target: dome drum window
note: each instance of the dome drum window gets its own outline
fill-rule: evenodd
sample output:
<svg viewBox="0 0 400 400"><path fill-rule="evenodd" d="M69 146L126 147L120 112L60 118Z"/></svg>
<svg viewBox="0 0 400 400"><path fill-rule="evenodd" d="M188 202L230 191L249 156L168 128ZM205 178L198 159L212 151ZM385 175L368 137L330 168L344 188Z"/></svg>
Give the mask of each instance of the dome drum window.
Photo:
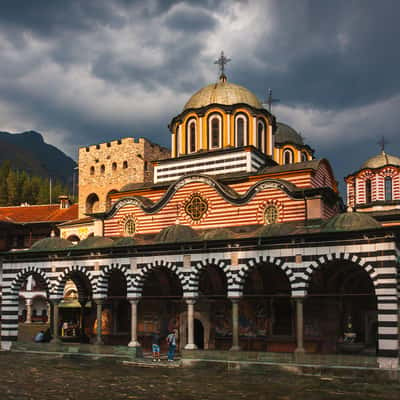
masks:
<svg viewBox="0 0 400 400"><path fill-rule="evenodd" d="M388 176L386 176L384 180L385 194L385 201L391 201L393 196L392 195L392 178Z"/></svg>
<svg viewBox="0 0 400 400"><path fill-rule="evenodd" d="M372 202L372 189L371 180L369 179L368 178L365 182L365 201L367 204Z"/></svg>
<svg viewBox="0 0 400 400"><path fill-rule="evenodd" d="M246 145L248 144L247 123L247 119L244 114L239 114L235 119L236 145L237 147L241 147Z"/></svg>
<svg viewBox="0 0 400 400"><path fill-rule="evenodd" d="M201 220L208 210L208 202L199 194L195 194L191 196L191 198L186 202L185 207L185 213L189 216L191 220L196 221L197 221Z"/></svg>
<svg viewBox="0 0 400 400"><path fill-rule="evenodd" d="M277 206L272 204L268 204L270 205L267 205L264 211L264 220L265 224L273 224L278 222L279 214L279 210Z"/></svg>
<svg viewBox="0 0 400 400"><path fill-rule="evenodd" d="M261 121L259 121L257 127L257 147L262 153L266 152L265 145L265 126L263 122Z"/></svg>
<svg viewBox="0 0 400 400"><path fill-rule="evenodd" d="M212 115L209 120L209 148L212 149L216 149L221 147L222 141L222 119L220 115Z"/></svg>
<svg viewBox="0 0 400 400"><path fill-rule="evenodd" d="M293 163L294 155L292 150L290 149L285 149L283 152L283 162L284 164L288 164Z"/></svg>
<svg viewBox="0 0 400 400"><path fill-rule="evenodd" d="M192 153L196 151L196 121L192 119L191 119L188 124L187 131L186 139L187 153Z"/></svg>

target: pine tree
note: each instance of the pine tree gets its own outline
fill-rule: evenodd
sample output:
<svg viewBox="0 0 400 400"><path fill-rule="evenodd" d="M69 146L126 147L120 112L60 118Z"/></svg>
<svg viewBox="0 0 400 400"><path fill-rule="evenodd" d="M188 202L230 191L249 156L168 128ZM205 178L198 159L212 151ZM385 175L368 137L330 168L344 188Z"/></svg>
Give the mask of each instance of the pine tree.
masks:
<svg viewBox="0 0 400 400"><path fill-rule="evenodd" d="M31 180L32 202L32 204L38 204L38 198L42 180L41 178L37 176L33 176Z"/></svg>
<svg viewBox="0 0 400 400"><path fill-rule="evenodd" d="M6 206L8 203L8 196L7 183L6 179L0 179L0 206Z"/></svg>
<svg viewBox="0 0 400 400"><path fill-rule="evenodd" d="M41 179L39 190L36 201L37 204L49 204L49 183L48 181L43 179L42 181Z"/></svg>
<svg viewBox="0 0 400 400"><path fill-rule="evenodd" d="M16 172L12 170L10 170L6 180L7 186L7 195L8 199L7 204L10 205L17 205L19 200L18 195L18 176Z"/></svg>
<svg viewBox="0 0 400 400"><path fill-rule="evenodd" d="M22 202L26 202L30 204L34 204L35 200L33 194L32 179L31 177L27 175L23 182L22 186L22 190L21 197Z"/></svg>

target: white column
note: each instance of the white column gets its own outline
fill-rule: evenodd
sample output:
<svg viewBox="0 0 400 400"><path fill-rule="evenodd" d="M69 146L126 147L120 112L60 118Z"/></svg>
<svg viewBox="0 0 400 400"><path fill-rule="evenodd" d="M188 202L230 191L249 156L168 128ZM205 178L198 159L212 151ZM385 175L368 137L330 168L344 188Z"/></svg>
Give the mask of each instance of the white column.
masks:
<svg viewBox="0 0 400 400"><path fill-rule="evenodd" d="M304 345L304 328L303 307L303 298L297 298L295 299L296 305L296 334L297 346L295 350L295 353L303 353L305 352Z"/></svg>
<svg viewBox="0 0 400 400"><path fill-rule="evenodd" d="M28 324L29 324L33 321L31 320L32 314L32 299L26 299L26 321L24 321Z"/></svg>
<svg viewBox="0 0 400 400"><path fill-rule="evenodd" d="M232 300L231 298L232 306L232 346L230 350L233 351L238 351L240 350L239 341L239 303L240 299L238 298L233 298Z"/></svg>
<svg viewBox="0 0 400 400"><path fill-rule="evenodd" d="M95 343L96 344L98 345L103 344L102 337L101 338L102 330L102 308L103 300L101 299L96 299L95 301L96 305L97 317L97 327Z"/></svg>
<svg viewBox="0 0 400 400"><path fill-rule="evenodd" d="M197 347L194 342L194 308L195 300L193 299L188 299L187 301L186 299L187 307L187 314L188 322L187 320L188 332L188 341L185 347L185 349L192 350L197 349Z"/></svg>
<svg viewBox="0 0 400 400"><path fill-rule="evenodd" d="M52 301L53 315L53 320L52 318L53 323L53 327L52 331L53 337L52 342L56 342L54 343L60 342L59 335L59 307L60 299L56 299L54 300L50 300Z"/></svg>
<svg viewBox="0 0 400 400"><path fill-rule="evenodd" d="M139 300L137 299L132 299L130 300L129 300L131 304L131 340L129 344L127 345L130 347L140 347L140 344L137 339L137 307Z"/></svg>

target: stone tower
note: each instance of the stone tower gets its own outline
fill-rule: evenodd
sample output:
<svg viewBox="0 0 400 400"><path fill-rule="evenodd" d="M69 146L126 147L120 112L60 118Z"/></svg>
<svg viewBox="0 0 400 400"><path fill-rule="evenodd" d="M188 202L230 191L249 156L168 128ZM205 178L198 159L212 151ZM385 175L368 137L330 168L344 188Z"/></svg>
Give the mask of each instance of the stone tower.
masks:
<svg viewBox="0 0 400 400"><path fill-rule="evenodd" d="M78 164L79 168L79 218L84 217L86 213L104 212L110 205L109 198L110 194L119 190L125 185L129 183L139 182L148 182L153 180L153 161L170 157L170 151L163 147L153 143L143 138L137 139L130 137L122 139L100 144L79 148Z"/></svg>

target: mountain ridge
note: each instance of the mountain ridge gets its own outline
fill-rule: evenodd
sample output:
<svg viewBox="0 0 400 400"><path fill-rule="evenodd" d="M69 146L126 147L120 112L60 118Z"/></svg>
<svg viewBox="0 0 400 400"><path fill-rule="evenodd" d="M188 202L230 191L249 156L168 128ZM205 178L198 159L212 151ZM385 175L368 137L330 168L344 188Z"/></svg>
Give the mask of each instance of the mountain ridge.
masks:
<svg viewBox="0 0 400 400"><path fill-rule="evenodd" d="M32 175L38 175L42 177L51 177L64 183L71 183L76 162L55 146L45 142L42 133L32 130L16 133L12 133L5 131L0 131L0 163L6 160L9 160L13 169L23 170Z"/></svg>

